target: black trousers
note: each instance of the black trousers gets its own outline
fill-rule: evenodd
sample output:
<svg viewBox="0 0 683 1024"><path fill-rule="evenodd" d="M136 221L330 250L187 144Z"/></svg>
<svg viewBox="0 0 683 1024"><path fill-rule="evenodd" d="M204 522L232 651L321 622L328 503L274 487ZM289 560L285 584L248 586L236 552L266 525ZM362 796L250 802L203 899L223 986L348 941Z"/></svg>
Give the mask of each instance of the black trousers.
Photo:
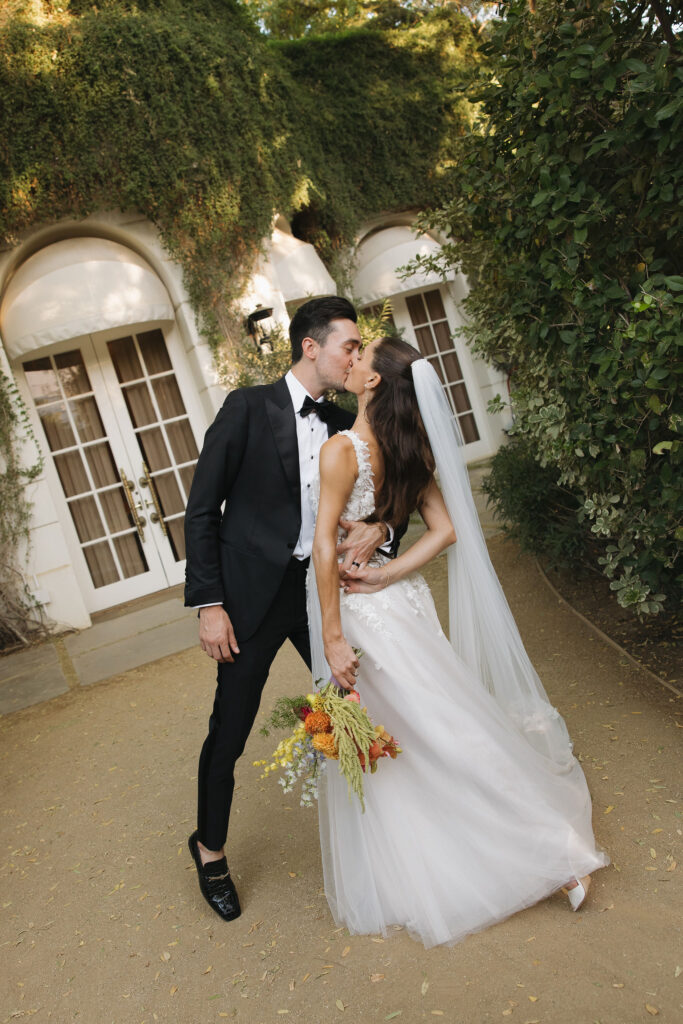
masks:
<svg viewBox="0 0 683 1024"><path fill-rule="evenodd" d="M311 661L306 605L305 577L308 563L291 559L281 585L263 621L254 635L244 642L237 637L240 650L233 663L218 664L217 688L207 736L200 755L198 775L198 838L209 850L219 850L225 843L234 788L234 766L243 751L258 710L263 689L273 660L286 639L290 639L310 669Z"/></svg>

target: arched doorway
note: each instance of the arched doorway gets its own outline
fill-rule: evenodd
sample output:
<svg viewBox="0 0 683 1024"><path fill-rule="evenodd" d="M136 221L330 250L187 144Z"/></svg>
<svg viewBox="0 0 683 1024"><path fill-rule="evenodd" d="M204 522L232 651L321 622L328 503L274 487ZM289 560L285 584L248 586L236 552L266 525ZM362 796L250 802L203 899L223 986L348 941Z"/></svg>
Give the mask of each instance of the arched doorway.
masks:
<svg viewBox="0 0 683 1024"><path fill-rule="evenodd" d="M184 511L204 426L175 326L173 307L161 280L141 257L120 244L99 238L72 238L45 247L17 268L5 294L0 315L3 338L18 380L25 383L25 395L45 444L47 477L71 555L71 561L88 611L96 611L180 583L184 576Z"/></svg>
<svg viewBox="0 0 683 1024"><path fill-rule="evenodd" d="M353 281L353 294L362 307L376 313L386 298L390 300L393 321L406 340L413 344L432 365L440 378L462 433L468 463L489 455L498 447L499 440L495 438L486 411L487 392L492 386L491 376L483 364L477 366L457 330L464 322L459 307L468 290L463 275L452 272L447 280L434 271L419 272L406 278L400 270L418 256L437 256L440 248L439 243L429 235L417 235L409 225L397 224L369 231L361 240L356 251L356 271Z"/></svg>

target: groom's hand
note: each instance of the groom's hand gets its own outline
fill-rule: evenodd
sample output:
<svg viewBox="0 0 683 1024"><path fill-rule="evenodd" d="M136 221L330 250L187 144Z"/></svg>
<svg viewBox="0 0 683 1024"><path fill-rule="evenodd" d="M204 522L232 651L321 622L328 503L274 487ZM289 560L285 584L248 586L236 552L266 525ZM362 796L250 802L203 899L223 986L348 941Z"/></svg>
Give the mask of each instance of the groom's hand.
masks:
<svg viewBox="0 0 683 1024"><path fill-rule="evenodd" d="M380 523L353 522L341 519L340 526L347 534L346 538L337 545L337 555L343 555L343 560L339 566L339 572L342 580L346 578L347 571L352 568L364 568L367 562L379 546L385 542L385 527Z"/></svg>
<svg viewBox="0 0 683 1024"><path fill-rule="evenodd" d="M231 621L224 608L220 605L214 605L201 608L199 614L200 620L199 637L201 646L204 652L219 663L234 662L234 655L239 654L239 649Z"/></svg>

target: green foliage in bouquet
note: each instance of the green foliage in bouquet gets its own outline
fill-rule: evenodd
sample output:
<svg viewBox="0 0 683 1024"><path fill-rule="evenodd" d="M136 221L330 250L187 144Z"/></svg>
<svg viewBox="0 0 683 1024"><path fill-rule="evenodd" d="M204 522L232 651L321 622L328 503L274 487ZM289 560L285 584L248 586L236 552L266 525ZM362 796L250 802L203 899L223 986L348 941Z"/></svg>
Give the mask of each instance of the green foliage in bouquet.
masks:
<svg viewBox="0 0 683 1024"><path fill-rule="evenodd" d="M498 6L502 17L491 22L481 71L470 94L480 102L481 120L459 147L449 201L427 221L454 240L443 248L443 262L467 273L472 290L465 304L470 323L464 332L474 351L509 372L514 416L515 455L502 451L493 459L495 499L533 546L528 503L518 501L505 486L518 487L520 476L545 493L544 506L555 525L537 521L536 550L544 550L549 530L564 532L570 547L583 536L582 557L606 573L621 605L640 613L657 613L680 592L680 546L683 539L683 387L680 348L683 341L683 156L683 55L674 4L594 0L508 0Z"/></svg>
<svg viewBox="0 0 683 1024"><path fill-rule="evenodd" d="M332 721L332 732L337 749L341 772L346 777L350 793L356 793L364 812L363 765L369 765L369 749L376 737L374 728L368 717L367 712L356 702L344 700L339 688L331 681L320 692L321 709L329 715Z"/></svg>

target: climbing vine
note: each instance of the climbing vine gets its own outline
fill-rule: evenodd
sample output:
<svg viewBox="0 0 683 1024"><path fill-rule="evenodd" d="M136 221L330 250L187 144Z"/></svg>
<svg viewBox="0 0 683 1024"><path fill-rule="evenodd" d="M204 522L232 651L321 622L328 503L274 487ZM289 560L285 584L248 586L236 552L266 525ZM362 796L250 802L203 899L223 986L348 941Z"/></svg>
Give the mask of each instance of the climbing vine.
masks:
<svg viewBox="0 0 683 1024"><path fill-rule="evenodd" d="M0 369L0 649L28 642L31 637L43 630L42 616L39 607L28 591L23 576L17 567L17 549L28 540L31 506L26 494L26 486L40 474L43 464L39 446L33 432L26 408L11 377ZM33 460L27 457L29 447L35 449Z"/></svg>
<svg viewBox="0 0 683 1024"><path fill-rule="evenodd" d="M386 210L421 208L440 199L443 174L453 160L453 140L464 132L471 116L464 92L465 68L477 59L477 33L470 21L449 10L439 11L410 27L383 31L363 29L285 42L268 40L246 9L234 0L82 0L4 0L0 20L0 246L14 247L31 228L108 210L137 211L155 225L169 254L181 264L188 293L202 330L226 376L234 371L234 355L244 350L243 331L233 308L277 212L291 219L297 236L312 242L332 267L351 240L360 221ZM28 523L17 432L23 415L6 382L0 393L4 420L1 454L8 468L0 496L0 521L7 523L2 562L11 565ZM280 341L274 356L246 369L253 374L271 372L284 350Z"/></svg>

